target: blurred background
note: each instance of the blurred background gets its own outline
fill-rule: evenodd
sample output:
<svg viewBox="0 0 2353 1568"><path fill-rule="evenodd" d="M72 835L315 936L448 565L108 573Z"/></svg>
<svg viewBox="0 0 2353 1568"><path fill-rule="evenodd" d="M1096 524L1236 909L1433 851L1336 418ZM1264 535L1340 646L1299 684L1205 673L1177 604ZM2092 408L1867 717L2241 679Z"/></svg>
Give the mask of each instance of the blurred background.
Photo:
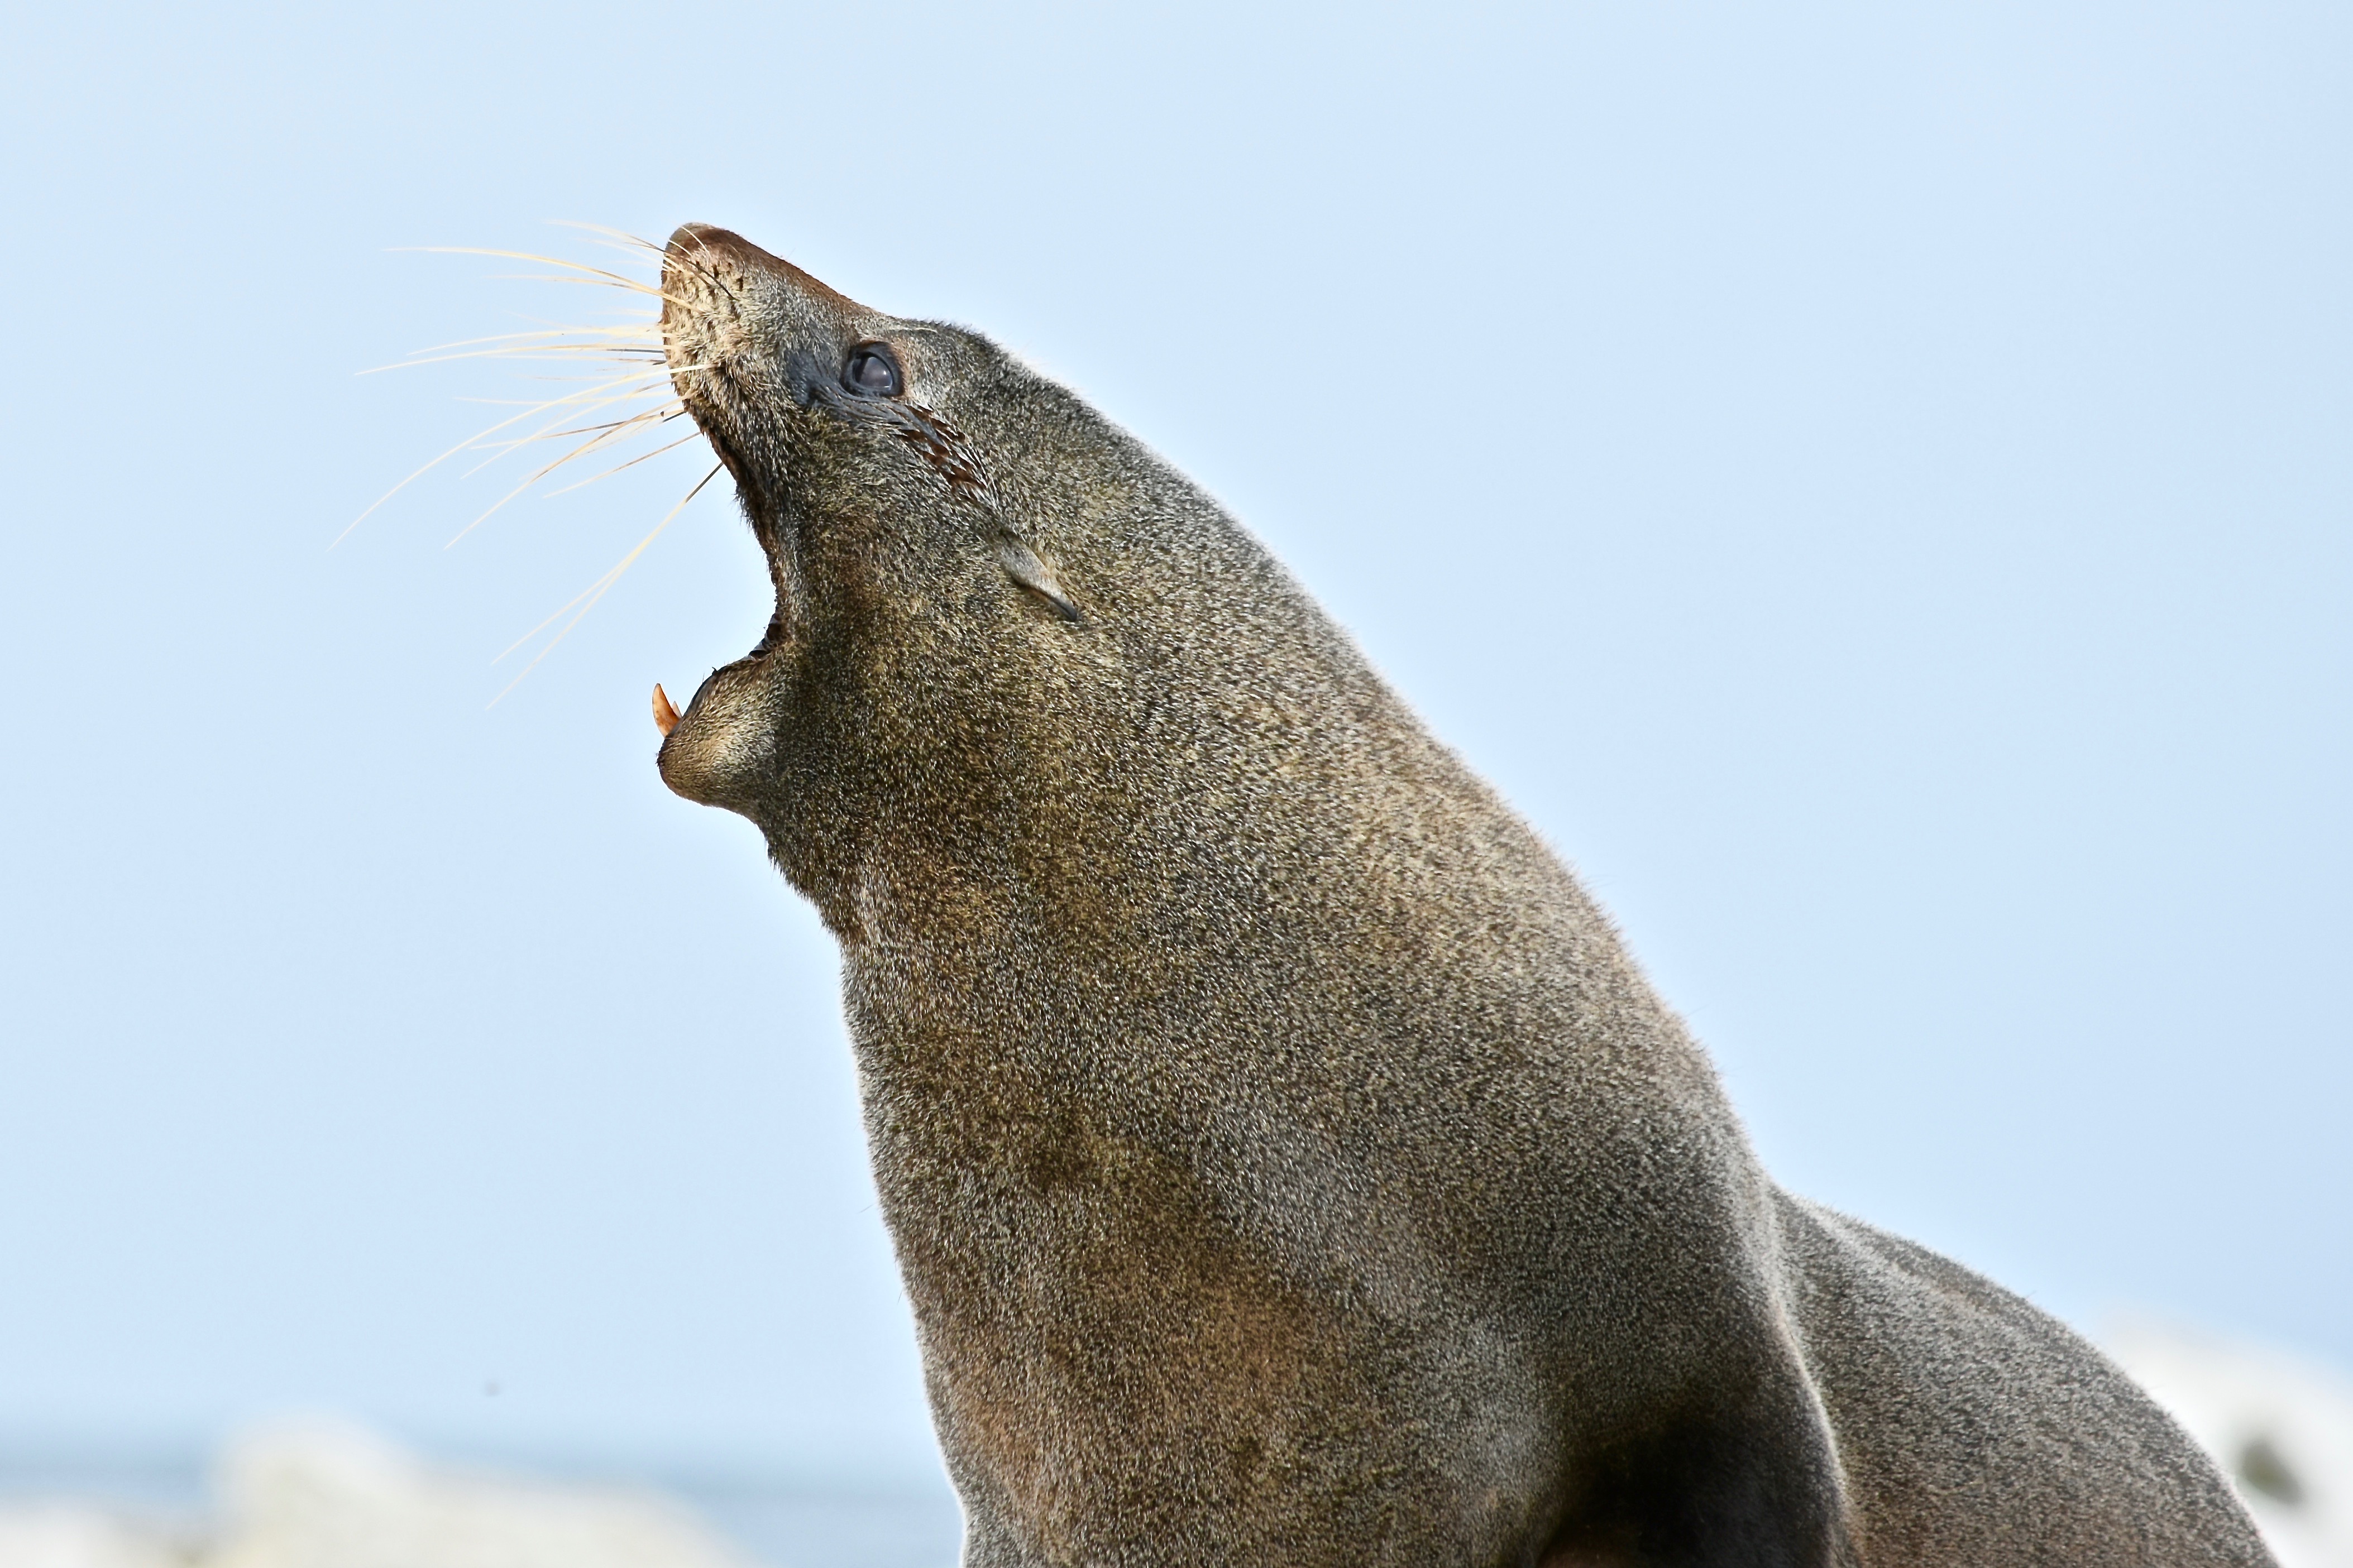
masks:
<svg viewBox="0 0 2353 1568"><path fill-rule="evenodd" d="M648 688L683 697L765 624L765 580L722 479L520 686L492 657L613 564L709 466L698 443L571 495L522 498L445 549L522 470L437 470L330 545L385 489L533 388L494 363L354 374L446 341L579 320L631 301L499 275L548 269L400 247L478 245L626 264L556 218L660 236L688 218L725 224L880 309L973 323L1077 388L1219 494L1297 570L1416 705L1579 867L1715 1054L1768 1164L1788 1185L1959 1257L2098 1336L2247 1347L2291 1394L2353 1361L2353 991L2348 991L2353 457L2353 11L2274 0L1606 6L10 6L0 74L5 279L27 365L7 386L0 648L19 695L0 812L0 1492L190 1506L218 1445L293 1415L340 1420L345 1479L414 1462L661 1485L699 1502L735 1549L795 1561L830 1507L873 1561L946 1562L955 1531L862 1151L828 942L741 821L677 801L656 778ZM265 1436L235 1475L281 1479Z"/></svg>

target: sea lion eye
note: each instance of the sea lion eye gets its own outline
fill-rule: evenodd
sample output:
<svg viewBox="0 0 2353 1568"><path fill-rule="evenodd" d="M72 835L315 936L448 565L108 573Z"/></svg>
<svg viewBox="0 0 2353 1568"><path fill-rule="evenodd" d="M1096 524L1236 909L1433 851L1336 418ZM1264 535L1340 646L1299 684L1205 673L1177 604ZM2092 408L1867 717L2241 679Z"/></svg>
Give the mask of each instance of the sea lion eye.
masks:
<svg viewBox="0 0 2353 1568"><path fill-rule="evenodd" d="M844 367L843 381L851 392L871 396L896 396L902 392L903 384L901 370L889 346L879 343L866 343L852 349Z"/></svg>

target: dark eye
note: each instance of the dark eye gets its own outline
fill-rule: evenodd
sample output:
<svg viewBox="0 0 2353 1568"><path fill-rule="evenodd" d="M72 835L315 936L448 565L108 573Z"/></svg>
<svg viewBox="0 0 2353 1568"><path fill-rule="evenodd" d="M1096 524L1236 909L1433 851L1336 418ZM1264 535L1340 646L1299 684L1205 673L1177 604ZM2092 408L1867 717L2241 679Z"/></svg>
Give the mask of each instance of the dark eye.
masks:
<svg viewBox="0 0 2353 1568"><path fill-rule="evenodd" d="M904 384L900 368L888 345L869 342L852 350L846 363L843 374L844 384L853 392L871 396L897 396Z"/></svg>

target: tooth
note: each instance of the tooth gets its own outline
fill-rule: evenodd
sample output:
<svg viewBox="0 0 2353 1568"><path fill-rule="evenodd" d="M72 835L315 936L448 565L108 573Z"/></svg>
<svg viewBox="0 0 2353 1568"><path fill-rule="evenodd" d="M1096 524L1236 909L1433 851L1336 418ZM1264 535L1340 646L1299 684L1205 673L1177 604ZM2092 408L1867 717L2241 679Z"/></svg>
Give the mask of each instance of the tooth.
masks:
<svg viewBox="0 0 2353 1568"><path fill-rule="evenodd" d="M658 682L652 690L651 706L654 721L664 737L669 736L680 722L680 715L671 703L661 685Z"/></svg>

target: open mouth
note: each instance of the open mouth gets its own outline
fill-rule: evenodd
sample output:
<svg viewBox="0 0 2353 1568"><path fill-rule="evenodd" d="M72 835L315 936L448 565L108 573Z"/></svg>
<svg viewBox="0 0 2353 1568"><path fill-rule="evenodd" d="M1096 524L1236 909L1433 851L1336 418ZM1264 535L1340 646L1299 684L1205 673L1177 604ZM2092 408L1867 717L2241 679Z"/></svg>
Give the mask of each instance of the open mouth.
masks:
<svg viewBox="0 0 2353 1568"><path fill-rule="evenodd" d="M535 386L530 397L482 399L512 409L391 485L343 529L345 536L415 482L454 460L478 458L469 473L517 456L540 462L454 534L453 546L526 494L554 497L614 476L701 437L717 460L611 568L499 654L494 664L533 649L491 701L494 706L547 658L723 468L728 473L768 565L777 604L757 644L729 670L757 663L782 641L797 596L787 478L797 403L807 405L810 346L828 343L869 312L788 263L726 230L689 223L662 245L593 224L563 224L638 262L659 258L659 283L639 272L541 252L470 247L427 247L543 266L552 271L520 275L523 281L575 283L634 295L633 308L421 348L378 371L480 360L529 363ZM694 721L695 702L682 714L658 688L653 710L665 737ZM647 437L659 442L649 450L631 450Z"/></svg>
<svg viewBox="0 0 2353 1568"><path fill-rule="evenodd" d="M660 331L674 390L686 411L734 482L745 513L770 566L772 579L778 579L778 530L774 499L746 449L754 444L746 435L757 400L740 369L754 353L746 293L762 263L775 260L727 231L691 223L673 234L662 256ZM757 643L730 668L758 661L771 651L783 635L782 581L774 581L779 601ZM657 683L651 702L655 721L666 740L685 718Z"/></svg>

